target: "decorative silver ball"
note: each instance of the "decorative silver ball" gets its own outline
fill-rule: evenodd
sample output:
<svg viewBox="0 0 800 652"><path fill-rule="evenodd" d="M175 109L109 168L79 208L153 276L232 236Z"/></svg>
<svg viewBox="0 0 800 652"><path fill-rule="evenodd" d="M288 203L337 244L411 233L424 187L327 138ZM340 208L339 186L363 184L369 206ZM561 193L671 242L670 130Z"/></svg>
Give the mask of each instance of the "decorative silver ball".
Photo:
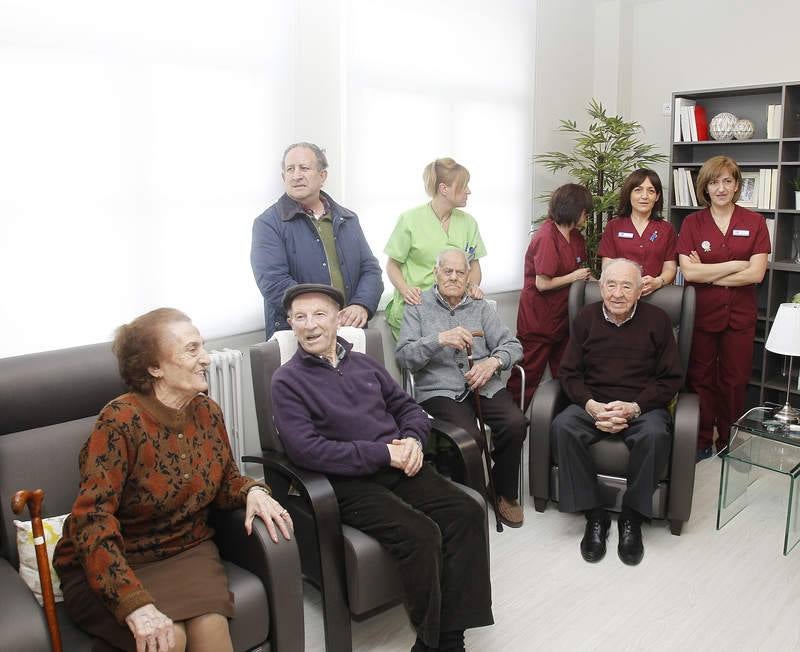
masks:
<svg viewBox="0 0 800 652"><path fill-rule="evenodd" d="M714 140L729 140L732 138L737 121L737 117L733 113L723 112L713 117L709 126L709 133Z"/></svg>
<svg viewBox="0 0 800 652"><path fill-rule="evenodd" d="M754 125L752 121L748 119L739 119L736 123L733 130L733 137L738 140L746 140L752 138L754 134Z"/></svg>

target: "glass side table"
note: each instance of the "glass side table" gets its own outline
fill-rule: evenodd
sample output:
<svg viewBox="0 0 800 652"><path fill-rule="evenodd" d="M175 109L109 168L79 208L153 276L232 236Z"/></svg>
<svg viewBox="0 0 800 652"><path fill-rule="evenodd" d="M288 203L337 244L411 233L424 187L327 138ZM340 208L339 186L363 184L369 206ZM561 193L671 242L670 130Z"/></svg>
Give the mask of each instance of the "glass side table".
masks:
<svg viewBox="0 0 800 652"><path fill-rule="evenodd" d="M789 490L783 552L786 556L800 542L800 484L797 479L800 474L800 428L770 419L775 407L758 407L750 410L732 426L729 445L721 455L722 462L717 517L717 531L747 506L747 489L756 479L752 472L754 466L789 476Z"/></svg>

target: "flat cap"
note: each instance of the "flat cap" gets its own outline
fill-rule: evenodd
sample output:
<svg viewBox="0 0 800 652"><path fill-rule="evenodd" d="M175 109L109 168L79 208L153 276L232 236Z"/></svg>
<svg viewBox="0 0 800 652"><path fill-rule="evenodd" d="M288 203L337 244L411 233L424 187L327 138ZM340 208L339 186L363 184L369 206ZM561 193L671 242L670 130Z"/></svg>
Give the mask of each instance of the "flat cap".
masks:
<svg viewBox="0 0 800 652"><path fill-rule="evenodd" d="M295 285L287 289L284 294L282 301L284 309L288 312L294 299L301 295L309 293L319 293L327 295L331 298L338 304L340 309L344 308L345 303L343 294L337 289L330 285L309 283Z"/></svg>

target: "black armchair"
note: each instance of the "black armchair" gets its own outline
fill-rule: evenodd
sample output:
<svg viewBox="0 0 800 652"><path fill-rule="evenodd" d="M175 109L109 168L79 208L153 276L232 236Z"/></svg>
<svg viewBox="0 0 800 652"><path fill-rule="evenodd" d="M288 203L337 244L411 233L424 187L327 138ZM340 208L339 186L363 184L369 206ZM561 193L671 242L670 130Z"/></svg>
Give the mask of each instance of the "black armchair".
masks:
<svg viewBox="0 0 800 652"><path fill-rule="evenodd" d="M98 412L108 401L125 391L108 343L2 359L0 359L0 605L0 649L36 652L49 649L48 631L43 610L17 572L18 558L11 500L17 489L45 489L43 517L69 513L78 487L78 453L91 432ZM243 528L244 510L212 513L216 539L235 598L235 613L229 624L235 650L303 651L304 645L302 587L298 549L294 541L273 544L262 521L255 519L253 536L248 537ZM92 649L93 640L77 628L59 604L57 608L64 650L79 652Z"/></svg>
<svg viewBox="0 0 800 652"><path fill-rule="evenodd" d="M320 590L322 597L326 651L342 652L352 650L351 617L361 620L402 601L403 591L396 562L377 540L356 529L341 523L337 500L326 475L295 466L287 457L273 422L271 384L273 374L282 363L278 341L271 340L251 347L250 357L262 455L244 457L245 461L262 464L270 478L274 496L291 514L299 547L304 578ZM434 420L433 428L452 441L461 453L462 465L460 480L466 485L463 489L469 493L486 509L482 493L483 474L480 451L473 438L463 430ZM364 331L366 353L383 364L384 360L381 333L376 329Z"/></svg>
<svg viewBox="0 0 800 652"><path fill-rule="evenodd" d="M669 520L672 534L679 536L683 523L690 518L695 474L695 456L699 422L699 402L696 394L680 391L675 404L674 431L670 463L663 472L660 484L653 496L653 513L655 517ZM529 453L530 490L537 511L544 512L548 500L558 501L559 495L557 462L554 458L551 445L550 425L557 414L569 404L557 379L539 385L531 405L531 439ZM663 309L672 320L683 368L683 385L685 380L691 346L695 312L695 293L692 287L674 286L670 285L642 299ZM607 503L618 511L627 485L626 471L629 453L622 440L610 438L601 441L590 448L598 473L598 478ZM569 296L569 314L571 322L583 306L601 300L599 283L579 281L572 284Z"/></svg>

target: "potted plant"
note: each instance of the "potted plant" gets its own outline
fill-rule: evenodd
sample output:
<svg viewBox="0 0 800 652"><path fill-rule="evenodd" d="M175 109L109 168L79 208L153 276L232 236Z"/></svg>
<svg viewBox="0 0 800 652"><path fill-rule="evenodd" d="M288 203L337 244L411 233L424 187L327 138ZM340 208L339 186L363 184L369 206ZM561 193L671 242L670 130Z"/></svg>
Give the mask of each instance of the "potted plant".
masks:
<svg viewBox="0 0 800 652"><path fill-rule="evenodd" d="M639 138L642 128L639 122L625 120L619 115L610 116L601 102L593 98L586 109L591 123L584 129L579 129L575 120L561 120L558 131L573 135L574 145L570 153L550 152L534 156L535 161L542 164L553 173L565 170L578 182L588 187L593 195L594 211L584 227L589 265L595 276L599 276L601 266L597 251L604 226L618 204L620 186L629 173L639 168L667 161L667 156L655 152L655 146L643 143ZM549 193L540 197L547 199Z"/></svg>
<svg viewBox="0 0 800 652"><path fill-rule="evenodd" d="M795 199L795 210L800 210L800 176L799 176L789 182L794 191Z"/></svg>

